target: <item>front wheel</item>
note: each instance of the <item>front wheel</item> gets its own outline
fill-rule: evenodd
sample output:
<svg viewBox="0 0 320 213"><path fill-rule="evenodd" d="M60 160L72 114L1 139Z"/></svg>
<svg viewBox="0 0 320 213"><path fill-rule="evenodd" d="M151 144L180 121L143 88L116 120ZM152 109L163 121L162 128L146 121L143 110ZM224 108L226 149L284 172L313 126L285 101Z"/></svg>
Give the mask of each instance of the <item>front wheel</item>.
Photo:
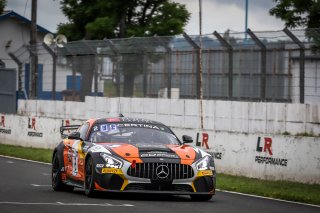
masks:
<svg viewBox="0 0 320 213"><path fill-rule="evenodd" d="M88 158L88 159L85 166L85 184L84 182L85 188L85 194L89 197L93 197L95 196L94 183L94 173L93 162L92 158Z"/></svg>
<svg viewBox="0 0 320 213"><path fill-rule="evenodd" d="M214 195L190 195L192 200L195 201L206 201L210 200L213 196Z"/></svg>
<svg viewBox="0 0 320 213"><path fill-rule="evenodd" d="M62 182L61 175L61 171L62 167L60 163L59 156L58 158L58 153L56 152L53 157L52 164L51 179L52 177L52 188L56 191L73 191L73 189L74 187L66 185Z"/></svg>

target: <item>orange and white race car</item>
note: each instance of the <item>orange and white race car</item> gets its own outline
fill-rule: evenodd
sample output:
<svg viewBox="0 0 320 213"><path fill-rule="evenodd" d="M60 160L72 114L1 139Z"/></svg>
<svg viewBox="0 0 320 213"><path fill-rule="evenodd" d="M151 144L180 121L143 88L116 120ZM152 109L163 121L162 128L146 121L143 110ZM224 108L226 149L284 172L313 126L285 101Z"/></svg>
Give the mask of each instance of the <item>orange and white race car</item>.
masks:
<svg viewBox="0 0 320 213"><path fill-rule="evenodd" d="M181 142L170 128L161 123L149 120L123 117L117 117L115 118L91 119L85 122L80 126L76 126L77 130L69 134L53 151L52 164L52 186L54 190L61 191L71 191L75 187L79 187L84 189L87 196L94 196L96 191L119 192L150 193L158 193L184 195L190 195L193 200L210 200L215 193L216 179L216 172L213 158L209 154L198 148L187 144L193 142L191 137L184 135ZM63 126L61 129L61 134L66 131L76 127L74 126Z"/></svg>

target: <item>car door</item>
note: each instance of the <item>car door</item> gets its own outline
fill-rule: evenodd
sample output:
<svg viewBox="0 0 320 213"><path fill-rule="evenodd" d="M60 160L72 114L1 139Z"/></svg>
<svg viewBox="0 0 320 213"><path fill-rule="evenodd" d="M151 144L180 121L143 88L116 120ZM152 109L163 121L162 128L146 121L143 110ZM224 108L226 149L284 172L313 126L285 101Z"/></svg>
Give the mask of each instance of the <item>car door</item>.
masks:
<svg viewBox="0 0 320 213"><path fill-rule="evenodd" d="M66 167L66 174L68 178L73 180L76 181L83 181L84 179L84 159L85 155L83 151L84 141L83 141L86 137L89 127L89 123L86 123L79 127L77 131L81 134L80 135L81 140L75 139L69 139L66 143L66 147L65 145L66 150L64 153L67 155L65 159L69 159L67 161Z"/></svg>

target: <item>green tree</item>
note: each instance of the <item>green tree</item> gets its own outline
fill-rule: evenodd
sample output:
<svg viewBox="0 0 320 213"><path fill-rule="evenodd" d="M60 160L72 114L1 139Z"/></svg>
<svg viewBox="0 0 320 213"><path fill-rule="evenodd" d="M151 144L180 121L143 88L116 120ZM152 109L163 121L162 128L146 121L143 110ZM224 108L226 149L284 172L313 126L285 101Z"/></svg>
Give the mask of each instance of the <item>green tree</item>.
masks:
<svg viewBox="0 0 320 213"><path fill-rule="evenodd" d="M6 0L0 0L0 14L2 14L6 5Z"/></svg>
<svg viewBox="0 0 320 213"><path fill-rule="evenodd" d="M307 27L306 36L313 39L315 43L314 48L315 50L320 51L320 29L319 31L320 25L320 0L273 0L276 2L276 6L270 9L270 14L285 21L285 25L290 28L303 27Z"/></svg>
<svg viewBox="0 0 320 213"><path fill-rule="evenodd" d="M190 14L186 9L185 5L173 2L169 0L91 0L61 0L61 8L63 12L69 19L69 23L65 24L60 24L57 31L66 35L69 40L114 38L141 37L146 37L156 35L162 36L164 35L169 36L183 33L183 28L189 20ZM135 76L142 74L141 64L144 64L143 57L135 56L136 63L132 63L132 55L127 54L122 56L122 61L119 67L124 76L124 96L132 96Z"/></svg>
<svg viewBox="0 0 320 213"><path fill-rule="evenodd" d="M122 38L134 36L137 37L153 36L154 34L161 35L175 35L183 32L183 28L189 19L190 14L184 5L167 0L90 0L92 1L86 0L61 0L61 8L63 12L69 19L69 23L59 25L58 28L59 33L63 33L67 36L69 40L90 39L117 38Z"/></svg>

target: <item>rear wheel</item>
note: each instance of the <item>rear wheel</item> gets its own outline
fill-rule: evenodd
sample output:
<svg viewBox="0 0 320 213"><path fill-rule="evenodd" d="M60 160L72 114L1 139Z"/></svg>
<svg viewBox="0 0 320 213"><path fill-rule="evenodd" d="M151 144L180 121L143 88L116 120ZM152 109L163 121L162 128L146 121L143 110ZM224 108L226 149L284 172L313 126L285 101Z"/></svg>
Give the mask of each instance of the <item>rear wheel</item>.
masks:
<svg viewBox="0 0 320 213"><path fill-rule="evenodd" d="M214 195L190 195L192 200L195 201L206 201L210 200L213 196Z"/></svg>
<svg viewBox="0 0 320 213"><path fill-rule="evenodd" d="M88 158L87 162L86 160L85 171L85 194L89 197L94 197L96 193L95 194L94 185L94 175L93 162L92 158Z"/></svg>
<svg viewBox="0 0 320 213"><path fill-rule="evenodd" d="M75 187L66 185L62 182L61 176L61 172L62 166L61 166L59 158L57 152L54 155L52 162L52 170L51 174L52 180L52 188L56 191L73 191L73 188Z"/></svg>

